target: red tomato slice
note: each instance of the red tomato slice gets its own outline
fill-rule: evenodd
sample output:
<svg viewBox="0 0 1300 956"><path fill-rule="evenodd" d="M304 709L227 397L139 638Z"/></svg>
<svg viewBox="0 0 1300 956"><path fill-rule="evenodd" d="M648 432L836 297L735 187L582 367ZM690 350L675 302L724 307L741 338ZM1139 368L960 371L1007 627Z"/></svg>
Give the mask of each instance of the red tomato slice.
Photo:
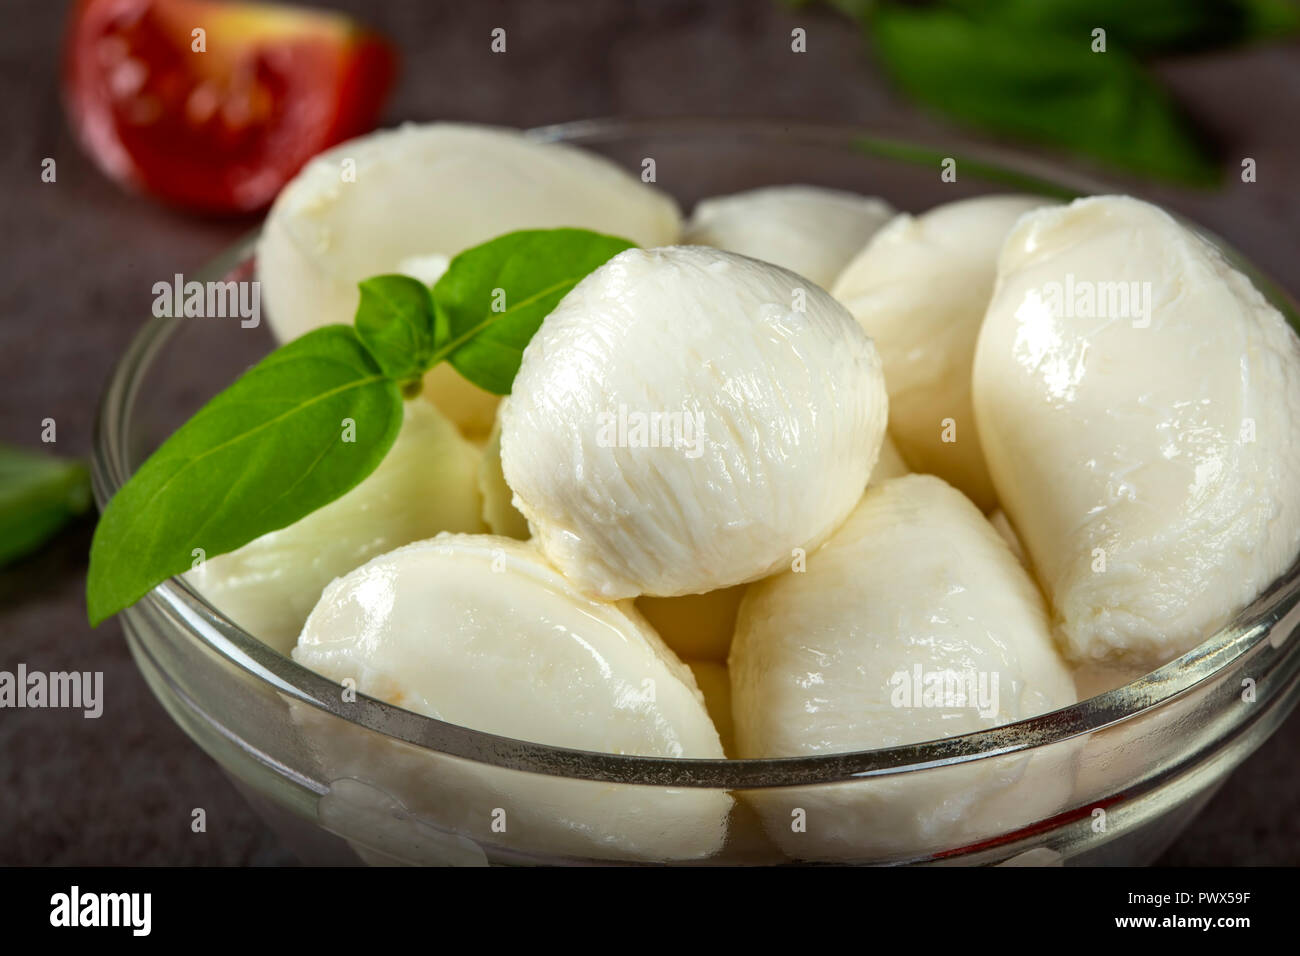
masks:
<svg viewBox="0 0 1300 956"><path fill-rule="evenodd" d="M64 96L75 131L99 167L112 178L174 204L210 212L246 212L264 207L309 158L329 146L373 128L395 73L395 55L390 45L341 15L250 3L222 3L209 0L82 0L73 8L65 46Z"/></svg>

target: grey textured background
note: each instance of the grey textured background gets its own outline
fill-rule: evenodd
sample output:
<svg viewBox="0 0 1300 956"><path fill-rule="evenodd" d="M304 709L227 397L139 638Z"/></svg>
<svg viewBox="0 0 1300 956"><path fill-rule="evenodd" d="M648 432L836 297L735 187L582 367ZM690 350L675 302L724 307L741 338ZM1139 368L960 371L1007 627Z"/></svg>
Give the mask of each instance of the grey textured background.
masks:
<svg viewBox="0 0 1300 956"><path fill-rule="evenodd" d="M889 91L865 54L854 27L829 11L791 13L768 0L624 2L595 0L488 2L351 2L331 5L356 11L401 44L406 64L386 120L466 119L527 126L598 115L742 115L847 121L964 140L967 136L916 111ZM191 219L121 192L102 178L79 153L66 128L58 98L57 64L64 5L40 0L7 0L0 38L0 122L6 146L0 154L0 441L35 445L45 416L57 420L60 453L86 455L98 392L152 301L150 287L158 277L194 269L245 231L251 223ZM0 711L0 863L211 864L284 863L293 859L243 803L214 764L171 723L135 671L115 621L90 631L82 599L88 529L82 526L18 569L0 574L0 668L104 670L107 705L98 722L57 711ZM1300 236L1300 51L1295 45L1201 56L1161 66L1161 72L1222 144L1232 167L1247 155L1258 161L1259 182L1204 195L1144 190L1228 238L1296 294ZM1295 716L1239 770L1164 859L1169 864L1293 864L1300 861L1300 717ZM497 25L509 30L510 53L490 56L487 35ZM789 32L796 24L808 30L808 54L789 55ZM189 832L190 809L207 808L208 833ZM40 183L41 159L58 160L58 183Z"/></svg>

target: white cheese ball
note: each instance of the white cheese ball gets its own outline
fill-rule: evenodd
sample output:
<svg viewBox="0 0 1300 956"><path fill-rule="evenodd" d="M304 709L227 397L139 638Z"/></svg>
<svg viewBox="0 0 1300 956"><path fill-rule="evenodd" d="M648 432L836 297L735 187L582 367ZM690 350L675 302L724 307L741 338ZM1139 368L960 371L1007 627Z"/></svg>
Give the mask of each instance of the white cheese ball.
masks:
<svg viewBox="0 0 1300 956"><path fill-rule="evenodd" d="M697 204L683 232L682 243L724 249L781 266L827 289L847 262L895 212L884 200L839 190L803 185L785 185L759 188L729 195L704 199Z"/></svg>
<svg viewBox="0 0 1300 956"><path fill-rule="evenodd" d="M904 745L983 730L1074 704L1072 681L1052 642L1043 597L994 529L968 499L933 475L908 475L870 487L848 520L807 562L806 571L781 574L750 586L741 607L729 660L737 754L743 758L811 756ZM749 791L773 838L794 858L851 860L915 855L956 847L1055 812L1068 789L1059 759L1037 768L1031 759L1014 755L936 772L824 787ZM937 693L939 680L950 681L959 694ZM805 829L790 826L795 809L803 810Z"/></svg>
<svg viewBox="0 0 1300 956"><path fill-rule="evenodd" d="M1128 197L1096 197L1030 214L1010 233L1000 258L998 288L983 325L974 365L974 401L984 449L999 499L1018 532L1051 604L1068 654L1077 661L1159 665L1194 647L1227 622L1293 562L1300 545L1300 343L1279 312L1214 247L1155 206Z"/></svg>
<svg viewBox="0 0 1300 956"><path fill-rule="evenodd" d="M993 289L998 253L1007 233L1021 215L1045 202L1028 196L988 196L941 205L919 216L901 214L880 231L843 271L831 288L873 339L880 351L890 397L890 431L911 469L940 476L966 494L987 513L997 504L983 458L970 398L970 375L977 336Z"/></svg>
<svg viewBox="0 0 1300 956"><path fill-rule="evenodd" d="M723 758L722 746L691 672L630 605L605 603L581 595L528 544L487 535L444 535L384 554L328 586L309 618L293 654L296 661L336 681L352 678L358 691L427 716L506 737L586 751L682 758ZM477 841L574 856L674 859L704 857L716 851L724 839L731 798L722 792L618 786L519 773L426 755L410 755L401 799L435 807L436 818ZM493 831L493 810L501 807L508 821L504 833Z"/></svg>
<svg viewBox="0 0 1300 956"><path fill-rule="evenodd" d="M288 341L322 325L352 322L359 301L358 282L375 275L400 271L436 277L445 261L468 248L519 229L578 227L620 236L644 246L666 245L679 238L680 214L674 201L606 158L573 147L534 140L515 130L457 123L431 123L381 131L348 141L317 156L280 192L267 217L257 248L257 273L270 328L280 341ZM433 369L434 382L425 383L442 409L470 434L482 435L490 426L495 397L474 387L447 366Z"/></svg>
<svg viewBox="0 0 1300 956"><path fill-rule="evenodd" d="M404 403L404 419L395 442L375 471L343 496L285 528L267 534L230 553L211 557L185 579L219 610L245 630L282 653L288 654L325 585L379 554L444 531L475 532L484 530L477 480L481 455L431 404L419 399Z"/></svg>
<svg viewBox="0 0 1300 956"><path fill-rule="evenodd" d="M879 361L871 341L847 312L826 293L784 269L706 247L674 247L655 250L628 249L589 275L560 302L527 346L502 423L502 464L516 503L548 558L584 590L610 598L701 593L756 579L790 563L796 550L814 547L832 532L861 496L883 441L888 405Z"/></svg>

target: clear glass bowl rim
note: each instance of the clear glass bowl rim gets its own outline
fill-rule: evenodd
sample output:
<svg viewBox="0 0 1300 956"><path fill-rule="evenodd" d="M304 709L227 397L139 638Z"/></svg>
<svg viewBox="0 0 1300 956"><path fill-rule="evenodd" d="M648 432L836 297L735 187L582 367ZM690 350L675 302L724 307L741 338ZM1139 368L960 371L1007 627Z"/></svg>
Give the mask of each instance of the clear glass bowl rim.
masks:
<svg viewBox="0 0 1300 956"><path fill-rule="evenodd" d="M380 734L446 755L525 772L632 785L711 788L731 790L822 784L912 772L1042 748L1150 713L1223 673L1268 641L1272 628L1300 604L1300 560L1223 629L1177 659L1121 687L1062 709L983 731L896 747L812 756L734 760L666 758L581 751L500 736L441 721L357 693L355 702L342 704L341 686L281 655L230 621L179 577L163 582L141 601L161 606L173 620L186 623L186 635L282 694ZM527 130L536 139L583 146L639 138L726 138L760 143L795 140L822 147L847 149L909 163L908 155L950 156L952 147L918 137L881 138L857 125L695 117L688 118L588 119ZM129 427L141 380L155 356L184 320L150 317L113 370L99 405L93 437L92 472L95 495L101 509L130 476ZM1099 180L1000 148L963 145L957 154L965 169L978 169L977 177L1048 195L1069 196L1120 191ZM201 280L223 276L251 255L259 232L254 231L195 275ZM1276 306L1293 315L1296 306L1275 283L1263 276L1226 243L1207 233L1257 284Z"/></svg>

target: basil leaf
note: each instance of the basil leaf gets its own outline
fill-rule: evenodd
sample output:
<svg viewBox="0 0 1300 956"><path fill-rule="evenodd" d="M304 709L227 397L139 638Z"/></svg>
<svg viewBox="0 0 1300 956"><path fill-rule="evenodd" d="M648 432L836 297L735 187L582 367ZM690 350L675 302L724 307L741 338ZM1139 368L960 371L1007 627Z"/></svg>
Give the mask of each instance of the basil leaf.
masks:
<svg viewBox="0 0 1300 956"><path fill-rule="evenodd" d="M1130 0L946 0L947 4L981 20L1041 32L1052 32L1075 38L1090 38L1092 29L1105 28L1108 42L1137 55L1205 50L1295 33L1300 27L1300 7L1292 0L1145 0L1140 4Z"/></svg>
<svg viewBox="0 0 1300 956"><path fill-rule="evenodd" d="M1217 167L1172 101L1132 58L1119 49L1093 54L1088 35L1067 38L975 22L953 12L880 6L870 18L872 37L880 63L905 92L959 119L1001 132L1018 135L1082 152L1114 166L1192 184L1207 185L1218 181Z"/></svg>
<svg viewBox="0 0 1300 956"><path fill-rule="evenodd" d="M397 384L386 378L351 326L324 326L276 350L215 397L159 447L109 503L100 520L92 543L86 601L92 625L138 600L157 584L194 566L194 549L202 549L204 559L229 552L264 534L289 525L347 492L373 471L395 439L403 415Z"/></svg>
<svg viewBox="0 0 1300 956"><path fill-rule="evenodd" d="M359 283L360 299L355 318L355 327L361 340L384 372L391 378L400 381L417 377L429 367L434 347L435 332L433 300L428 286L416 279L406 275L379 275Z"/></svg>
<svg viewBox="0 0 1300 956"><path fill-rule="evenodd" d="M7 446L0 445L0 568L36 550L59 531L69 520L88 511L91 503L89 476L84 464Z"/></svg>
<svg viewBox="0 0 1300 956"><path fill-rule="evenodd" d="M563 229L514 231L457 255L432 290L438 315L440 339L433 357L435 362L445 358L468 380L494 394L509 394L524 349L546 315L585 276L617 254L635 245L627 240L580 229Z"/></svg>

